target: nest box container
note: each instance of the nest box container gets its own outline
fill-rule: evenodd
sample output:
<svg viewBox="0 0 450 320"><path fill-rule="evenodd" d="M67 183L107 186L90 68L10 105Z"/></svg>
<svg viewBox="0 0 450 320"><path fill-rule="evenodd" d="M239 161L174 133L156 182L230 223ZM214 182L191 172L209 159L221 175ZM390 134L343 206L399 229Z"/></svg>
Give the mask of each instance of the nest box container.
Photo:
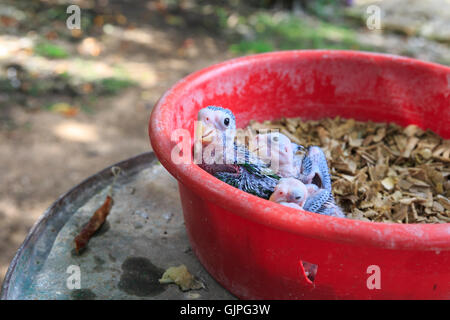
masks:
<svg viewBox="0 0 450 320"><path fill-rule="evenodd" d="M450 68L440 65L392 55L347 51L314 50L310 51L288 51L249 56L224 62L193 73L177 83L160 98L152 113L149 126L151 144L162 165L178 180L185 223L192 248L200 261L212 276L237 297L247 299L450 299L450 224L386 224L331 217L285 207L243 192L213 177L193 163L176 164L170 156L177 141L171 141L172 133L177 129L188 129L192 136L198 110L210 104L230 108L236 116L238 127L245 127L251 119L259 121L291 117L314 119L338 116L362 121L393 122L403 126L415 124L424 129L431 129L444 138L450 138Z"/></svg>

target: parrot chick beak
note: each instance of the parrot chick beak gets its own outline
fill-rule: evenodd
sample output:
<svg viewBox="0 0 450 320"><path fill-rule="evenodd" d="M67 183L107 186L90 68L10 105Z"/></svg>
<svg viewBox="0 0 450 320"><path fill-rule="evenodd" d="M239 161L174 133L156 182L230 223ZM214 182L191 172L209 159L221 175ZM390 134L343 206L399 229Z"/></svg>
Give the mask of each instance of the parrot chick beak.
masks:
<svg viewBox="0 0 450 320"><path fill-rule="evenodd" d="M198 121L196 127L195 133L195 137L196 141L201 141L203 145L206 145L211 143L212 142L215 135L215 129L209 126L204 124L202 121Z"/></svg>

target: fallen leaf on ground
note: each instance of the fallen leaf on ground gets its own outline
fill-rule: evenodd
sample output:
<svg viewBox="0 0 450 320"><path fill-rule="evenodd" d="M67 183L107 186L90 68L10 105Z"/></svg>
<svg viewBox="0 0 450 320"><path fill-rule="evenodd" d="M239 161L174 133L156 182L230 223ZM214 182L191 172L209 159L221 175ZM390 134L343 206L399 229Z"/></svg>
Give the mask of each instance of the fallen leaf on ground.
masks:
<svg viewBox="0 0 450 320"><path fill-rule="evenodd" d="M90 239L95 233L103 224L105 222L108 215L112 207L113 203L113 199L108 195L105 201L101 207L95 211L93 215L90 219L88 223L82 230L74 239L76 253L79 254L83 250L84 250L88 243Z"/></svg>
<svg viewBox="0 0 450 320"><path fill-rule="evenodd" d="M181 265L177 267L171 267L166 270L159 281L161 283L166 284L173 283L177 284L182 291L195 290L205 288L205 286L202 282L198 280L190 273L185 265Z"/></svg>

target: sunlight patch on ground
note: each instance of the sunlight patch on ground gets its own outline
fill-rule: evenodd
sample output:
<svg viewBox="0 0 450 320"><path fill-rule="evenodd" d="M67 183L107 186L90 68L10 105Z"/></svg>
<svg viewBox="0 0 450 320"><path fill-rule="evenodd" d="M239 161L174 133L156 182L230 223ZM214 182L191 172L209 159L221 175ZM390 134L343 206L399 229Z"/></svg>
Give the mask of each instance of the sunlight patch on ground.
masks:
<svg viewBox="0 0 450 320"><path fill-rule="evenodd" d="M25 224L31 223L33 222L44 213L49 203L44 202L37 204L33 204L32 210L31 208L23 209L19 208L19 205L12 200L3 198L4 199L0 199L0 212L10 221L13 219L19 219ZM23 241L23 237L18 240L19 242Z"/></svg>
<svg viewBox="0 0 450 320"><path fill-rule="evenodd" d="M145 45L154 44L154 38L149 30L141 29L138 28L129 30L124 29L113 25L108 24L103 27L104 32L109 35L117 37L121 39L131 41Z"/></svg>
<svg viewBox="0 0 450 320"><path fill-rule="evenodd" d="M20 213L19 209L17 207L11 200L7 199L2 199L4 200L0 200L0 212L1 212L8 218L16 218L21 216Z"/></svg>
<svg viewBox="0 0 450 320"><path fill-rule="evenodd" d="M7 265L1 265L0 268L0 280L4 279L5 276L7 271L8 267Z"/></svg>
<svg viewBox="0 0 450 320"><path fill-rule="evenodd" d="M99 139L97 128L93 125L83 124L78 122L72 121L66 121L62 123L57 125L53 129L53 133L57 136L63 139L75 142L79 142L88 143L97 142Z"/></svg>
<svg viewBox="0 0 450 320"><path fill-rule="evenodd" d="M148 63L129 62L125 62L120 65L120 67L127 71L126 76L129 79L139 83L143 87L149 87L154 86L157 82L157 76L155 71L153 67Z"/></svg>
<svg viewBox="0 0 450 320"><path fill-rule="evenodd" d="M118 41L122 43L129 42L147 47L151 49L157 50L158 52L170 54L173 50L173 43L167 38L167 34L156 29L144 28L125 29L120 27L107 24L102 28L106 36L103 38L103 42L108 43L111 41Z"/></svg>
<svg viewBox="0 0 450 320"><path fill-rule="evenodd" d="M19 37L8 35L0 35L0 58L5 58L13 56L18 52L22 50L30 50L33 46L33 42L30 38L26 37Z"/></svg>

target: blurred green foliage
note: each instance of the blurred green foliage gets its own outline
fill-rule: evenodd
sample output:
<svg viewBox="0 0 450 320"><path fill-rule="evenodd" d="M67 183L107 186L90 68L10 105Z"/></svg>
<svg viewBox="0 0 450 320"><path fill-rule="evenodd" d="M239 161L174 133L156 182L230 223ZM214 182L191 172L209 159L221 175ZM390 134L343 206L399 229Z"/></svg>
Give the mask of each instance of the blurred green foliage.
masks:
<svg viewBox="0 0 450 320"><path fill-rule="evenodd" d="M338 19L342 16L343 12L342 11L342 1L332 0L317 0L313 1L308 1L306 7L307 11L311 14L315 15L320 18L329 20Z"/></svg>
<svg viewBox="0 0 450 320"><path fill-rule="evenodd" d="M109 78L105 78L100 80L99 82L100 90L101 93L110 94L115 94L121 90L127 88L136 84L136 83L132 81L127 79L110 77Z"/></svg>
<svg viewBox="0 0 450 320"><path fill-rule="evenodd" d="M67 51L62 47L48 42L42 42L37 44L34 48L34 52L38 55L39 55L52 59L58 59L67 58L69 55Z"/></svg>
<svg viewBox="0 0 450 320"><path fill-rule="evenodd" d="M273 51L275 50L274 46L271 43L260 40L251 40L245 41L243 40L236 44L231 44L230 49L233 53L237 54L248 53L261 53Z"/></svg>
<svg viewBox="0 0 450 320"><path fill-rule="evenodd" d="M276 50L307 49L316 49L320 48L331 49L340 49L371 50L372 48L366 46L362 46L358 43L356 33L351 29L347 27L329 23L320 20L312 22L303 20L298 16L291 13L285 13L277 15L270 14L266 12L259 12L246 19L245 26L247 28L249 36L245 37L237 43L231 45L230 50L237 54L252 53L258 53Z"/></svg>

